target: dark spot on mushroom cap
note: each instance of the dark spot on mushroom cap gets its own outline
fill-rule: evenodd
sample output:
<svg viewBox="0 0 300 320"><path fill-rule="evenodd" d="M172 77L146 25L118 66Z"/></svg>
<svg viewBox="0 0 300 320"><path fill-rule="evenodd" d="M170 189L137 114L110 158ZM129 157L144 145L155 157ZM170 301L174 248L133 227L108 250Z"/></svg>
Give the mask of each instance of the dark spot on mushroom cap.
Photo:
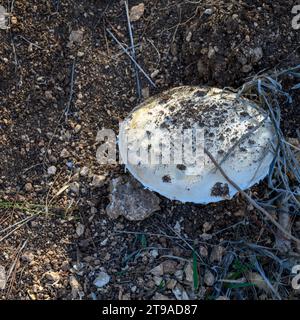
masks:
<svg viewBox="0 0 300 320"><path fill-rule="evenodd" d="M227 183L224 184L220 182L218 182L212 187L211 192L211 196L220 197L225 197L229 195L229 187Z"/></svg>
<svg viewBox="0 0 300 320"><path fill-rule="evenodd" d="M182 164L179 164L175 167L178 167L176 168L183 171L186 170L186 166Z"/></svg>
<svg viewBox="0 0 300 320"><path fill-rule="evenodd" d="M169 95L165 94L166 95L162 95L159 100L159 104L163 104L169 101L172 97L173 96Z"/></svg>
<svg viewBox="0 0 300 320"><path fill-rule="evenodd" d="M239 114L244 117L250 116L249 115L249 113L245 111L243 111Z"/></svg>
<svg viewBox="0 0 300 320"><path fill-rule="evenodd" d="M165 183L171 183L171 177L168 175L166 175L162 177L162 181Z"/></svg>
<svg viewBox="0 0 300 320"><path fill-rule="evenodd" d="M168 128L168 124L166 121L160 124L160 128L164 129Z"/></svg>
<svg viewBox="0 0 300 320"><path fill-rule="evenodd" d="M202 97L206 95L207 91L205 90L201 90L201 89L197 91L194 93L195 98L196 97Z"/></svg>
<svg viewBox="0 0 300 320"><path fill-rule="evenodd" d="M222 133L219 137L220 142L221 141L224 141L225 139L224 135Z"/></svg>
<svg viewBox="0 0 300 320"><path fill-rule="evenodd" d="M146 129L146 133L149 139L151 136L151 132L147 130Z"/></svg>

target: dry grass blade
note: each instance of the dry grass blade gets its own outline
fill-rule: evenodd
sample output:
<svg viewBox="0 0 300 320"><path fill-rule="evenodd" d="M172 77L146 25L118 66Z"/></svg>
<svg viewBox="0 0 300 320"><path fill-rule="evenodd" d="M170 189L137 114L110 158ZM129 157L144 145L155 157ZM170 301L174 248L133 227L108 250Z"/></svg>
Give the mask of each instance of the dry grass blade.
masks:
<svg viewBox="0 0 300 320"><path fill-rule="evenodd" d="M17 272L16 268L22 252L26 246L28 241L28 239L27 239L23 242L22 246L21 244L18 249L16 255L15 253L15 258L10 268L7 277L7 281L9 278L11 279L6 293L6 297L9 298L11 292L16 278L16 272Z"/></svg>
<svg viewBox="0 0 300 320"><path fill-rule="evenodd" d="M128 4L127 0L125 1L124 1L127 19L129 36L130 38L131 47L130 50L133 58L136 60L135 48L131 24L129 11ZM142 95L140 79L139 75L139 71L136 65L134 63L134 68L136 79L137 90L138 98L140 99Z"/></svg>
<svg viewBox="0 0 300 320"><path fill-rule="evenodd" d="M109 34L120 47L124 52L130 59L138 69L146 78L153 87L155 88L156 86L155 84L147 74L142 68L136 61L128 51L114 35L109 29L106 29L106 30Z"/></svg>
<svg viewBox="0 0 300 320"><path fill-rule="evenodd" d="M8 231L9 229L13 229L7 233L7 234L0 238L0 242L1 242L7 238L12 234L15 232L30 221L34 219L38 214L35 214L35 215L28 217L9 227L3 230L1 230L1 233Z"/></svg>

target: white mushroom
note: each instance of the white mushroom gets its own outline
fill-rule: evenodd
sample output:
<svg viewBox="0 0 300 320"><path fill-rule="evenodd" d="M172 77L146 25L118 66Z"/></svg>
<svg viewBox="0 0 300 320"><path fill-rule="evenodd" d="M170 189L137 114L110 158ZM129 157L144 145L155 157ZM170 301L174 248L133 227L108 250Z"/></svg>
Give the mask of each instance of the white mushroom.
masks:
<svg viewBox="0 0 300 320"><path fill-rule="evenodd" d="M275 135L272 124L267 114L255 103L247 99L239 97L233 93L213 88L184 86L172 89L147 100L136 108L131 113L120 126L119 143L120 156L131 174L147 188L173 200L178 200L184 202L204 203L216 202L233 197L238 192L228 182L203 151L205 147L222 167L228 177L244 190L249 188L264 178L268 173L270 165L274 157L272 146L275 142ZM181 142L180 137L184 131L186 135ZM179 155L183 155L183 162L179 162Z"/></svg>

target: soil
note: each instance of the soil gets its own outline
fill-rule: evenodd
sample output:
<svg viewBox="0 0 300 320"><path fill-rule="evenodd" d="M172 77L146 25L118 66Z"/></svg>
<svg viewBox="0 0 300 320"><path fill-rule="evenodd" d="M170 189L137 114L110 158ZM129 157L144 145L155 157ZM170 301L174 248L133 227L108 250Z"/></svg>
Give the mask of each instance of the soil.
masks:
<svg viewBox="0 0 300 320"><path fill-rule="evenodd" d="M130 45L124 1L71 0L27 1L0 1L10 14L9 29L0 31L0 265L5 267L8 278L5 289L0 290L0 299L176 299L174 285L191 299L241 299L270 299L272 294L254 286L229 287L217 279L231 278L233 273L240 272L240 278L253 267L249 258L254 252L268 276L275 279L276 261L262 253L262 246L279 255L274 246L273 228L255 209L238 195L233 200L204 206L173 202L161 197L161 210L141 222L132 222L124 219L110 220L104 210L109 202L109 183L111 179L125 174L123 165L99 165L96 159L97 143L96 138L99 128L113 129L117 133L119 124L139 102L133 68L129 59L106 31L108 27L124 45ZM300 30L294 30L291 25L294 0L257 0L223 1L139 0L129 2L129 8L143 2L146 8L143 16L133 24L137 61L157 85L154 89L141 74L142 91L145 98L179 85L206 85L218 87L239 87L249 78L262 71L277 70L295 66L300 63ZM296 138L300 123L299 90L293 90L293 104L282 104L282 128L287 138ZM299 294L291 288L289 271L281 272L280 294L286 299L294 299ZM267 183L263 181L251 190L252 197L267 197ZM110 274L110 282L101 289L93 283L100 271ZM299 252L295 247L286 258L290 265L300 263ZM199 284L191 283L187 268L190 263L199 274ZM164 271L158 280L150 270L164 263ZM215 285L205 282L205 270L211 270L215 277ZM290 87L298 82L291 76L283 82L285 87ZM103 184L92 183L95 175L106 177ZM295 218L293 232L300 235L299 219ZM55 174L47 173L50 166L56 166Z"/></svg>

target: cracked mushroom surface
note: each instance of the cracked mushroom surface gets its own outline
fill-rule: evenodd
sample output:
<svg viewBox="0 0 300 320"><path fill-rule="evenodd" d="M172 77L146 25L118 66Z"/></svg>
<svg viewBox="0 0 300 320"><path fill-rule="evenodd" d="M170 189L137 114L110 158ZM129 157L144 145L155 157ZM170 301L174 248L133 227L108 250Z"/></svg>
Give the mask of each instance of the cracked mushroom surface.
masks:
<svg viewBox="0 0 300 320"><path fill-rule="evenodd" d="M120 125L119 142L120 155L129 172L147 188L160 194L172 200L205 204L232 198L237 192L216 168L204 151L204 147L209 151L225 172L240 188L244 190L249 188L267 176L270 165L274 157L272 146L275 142L275 133L271 122L266 112L255 103L247 99L239 97L234 93L214 88L204 87L184 86L172 89L150 98L134 109Z"/></svg>

